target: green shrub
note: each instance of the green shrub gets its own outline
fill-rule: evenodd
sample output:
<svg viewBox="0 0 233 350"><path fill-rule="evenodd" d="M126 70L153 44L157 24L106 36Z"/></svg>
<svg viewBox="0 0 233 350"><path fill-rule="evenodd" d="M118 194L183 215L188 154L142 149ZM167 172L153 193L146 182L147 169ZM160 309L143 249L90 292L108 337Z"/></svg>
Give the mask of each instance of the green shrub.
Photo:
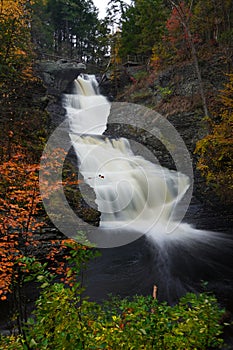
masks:
<svg viewBox="0 0 233 350"><path fill-rule="evenodd" d="M81 275L83 269L91 258L96 255L95 250L87 249L79 249L77 245L71 246L70 256L68 260L70 267L67 273L68 283L55 283L46 269L46 265L35 264L29 259L27 268L31 267L33 278L41 282L41 294L37 301L34 313L25 326L24 335L17 338L7 337L0 338L0 349L47 350L77 350L81 349L132 350L163 350L201 350L213 348L221 348L223 341L221 337L223 326L220 322L224 312L219 306L215 297L206 293L196 294L190 293L181 298L177 305L171 306L164 302L160 302L150 296L136 296L122 299L115 297L101 304L89 301L83 295L83 289Z"/></svg>
<svg viewBox="0 0 233 350"><path fill-rule="evenodd" d="M24 342L22 337L20 336L14 336L12 335L8 336L4 336L0 335L0 349L3 350L24 350L28 348L23 346Z"/></svg>
<svg viewBox="0 0 233 350"><path fill-rule="evenodd" d="M135 296L132 300L115 298L101 305L82 299L74 288L67 288L62 284L54 284L48 291L43 292L37 303L37 308L35 312L36 319L28 325L28 341L33 349L54 349L58 350L95 349L137 350L142 349L172 349L181 350L198 349L203 350L212 347L219 348L223 342L221 338L222 328L219 322L224 311L219 309L216 299L212 296L204 293L199 295L189 294L182 298L178 304L172 307L164 303L160 303L151 297Z"/></svg>

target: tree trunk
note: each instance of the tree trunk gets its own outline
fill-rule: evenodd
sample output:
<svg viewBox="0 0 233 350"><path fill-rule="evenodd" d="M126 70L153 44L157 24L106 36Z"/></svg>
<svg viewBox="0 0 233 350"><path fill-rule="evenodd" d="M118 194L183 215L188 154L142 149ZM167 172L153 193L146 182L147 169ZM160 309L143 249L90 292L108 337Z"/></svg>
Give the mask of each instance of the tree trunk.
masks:
<svg viewBox="0 0 233 350"><path fill-rule="evenodd" d="M197 76L199 86L203 109L205 116L209 116L209 114L204 91L203 82L199 65L197 52L195 46L189 24L189 18L186 18L186 15L183 10L181 6L176 4L173 0L169 0L170 4L176 9L179 16L180 22L182 25L188 37L188 42L190 46L191 50L191 53L193 61ZM192 3L194 2L191 2L190 9L189 9L191 12Z"/></svg>
<svg viewBox="0 0 233 350"><path fill-rule="evenodd" d="M185 29L187 33L191 50L192 57L194 64L197 76L199 86L200 90L200 93L202 101L203 108L205 116L209 116L209 114L206 99L204 91L203 82L199 65L197 53L192 37L192 35L188 27L186 25Z"/></svg>

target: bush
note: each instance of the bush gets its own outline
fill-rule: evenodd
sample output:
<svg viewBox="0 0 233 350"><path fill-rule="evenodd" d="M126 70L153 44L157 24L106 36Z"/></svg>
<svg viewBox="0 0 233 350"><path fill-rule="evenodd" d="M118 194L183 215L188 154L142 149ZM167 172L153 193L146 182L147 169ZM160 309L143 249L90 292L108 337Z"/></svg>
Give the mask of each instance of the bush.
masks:
<svg viewBox="0 0 233 350"><path fill-rule="evenodd" d="M54 283L53 277L46 269L46 265L36 264L36 269L31 270L31 277L41 282L41 294L36 303L36 307L32 316L26 323L23 335L15 338L9 337L0 337L0 349L12 349L69 350L90 349L123 350L156 350L187 350L191 349L202 350L212 347L219 348L224 344L221 335L224 327L220 323L224 310L220 309L215 297L206 293L197 294L190 293L181 298L177 305L171 306L164 302L160 302L150 296L136 296L122 299L114 297L100 305L83 297L82 271L88 261L96 255L95 250L81 248L78 244L72 244L68 261L69 265L64 282ZM34 266L30 260L27 267Z"/></svg>
<svg viewBox="0 0 233 350"><path fill-rule="evenodd" d="M216 299L212 296L204 293L199 295L189 294L180 299L179 303L173 307L149 297L135 296L132 300L115 298L101 306L93 302L83 301L73 288L66 288L61 284L54 284L49 291L43 292L37 303L37 308L35 312L36 319L28 325L28 341L32 349L54 349L58 350L97 349L135 350L144 349L174 349L179 350L198 349L203 350L212 347L219 348L223 342L220 336L222 332L222 327L219 322L224 311L219 309Z"/></svg>

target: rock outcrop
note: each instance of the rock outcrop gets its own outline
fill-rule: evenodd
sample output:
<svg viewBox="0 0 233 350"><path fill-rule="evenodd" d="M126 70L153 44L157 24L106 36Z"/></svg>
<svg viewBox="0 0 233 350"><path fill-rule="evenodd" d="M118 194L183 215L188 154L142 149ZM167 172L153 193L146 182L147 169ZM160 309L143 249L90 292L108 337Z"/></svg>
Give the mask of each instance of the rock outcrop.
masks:
<svg viewBox="0 0 233 350"><path fill-rule="evenodd" d="M85 64L72 60L61 59L57 61L42 61L37 64L37 70L38 74L44 82L47 87L50 93L54 95L59 95L66 90L67 86L82 72L86 70Z"/></svg>

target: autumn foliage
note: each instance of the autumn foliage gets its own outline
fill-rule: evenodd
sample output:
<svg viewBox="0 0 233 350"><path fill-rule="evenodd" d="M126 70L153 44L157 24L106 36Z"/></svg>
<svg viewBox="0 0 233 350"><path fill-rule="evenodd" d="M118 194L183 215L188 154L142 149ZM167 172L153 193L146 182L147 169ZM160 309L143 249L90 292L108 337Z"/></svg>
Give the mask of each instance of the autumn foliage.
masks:
<svg viewBox="0 0 233 350"><path fill-rule="evenodd" d="M40 233L41 228L44 224L46 217L43 208L39 188L39 161L48 133L46 129L48 116L45 110L46 103L39 100L45 95L45 89L39 79L34 76L32 66L32 51L30 27L32 1L24 0L1 0L0 5L0 121L0 144L1 148L0 157L1 161L0 170L0 188L1 192L0 199L0 298L3 300L7 298L8 293L14 291L16 285L23 281L21 259L32 255L40 249L41 243L35 240L35 233ZM58 239L48 245L52 250L51 257L48 249L46 249L45 258L47 253L53 264L56 254L60 254L64 247ZM50 187L50 191L55 190L56 184Z"/></svg>
<svg viewBox="0 0 233 350"><path fill-rule="evenodd" d="M18 147L11 159L5 158L0 166L0 187L1 191L0 202L0 250L1 254L0 277L0 291L1 299L6 299L6 293L10 291L13 279L17 277L17 261L29 248L31 244L34 244L32 240L32 233L40 228L42 223L37 220L36 216L39 210L39 205L41 201L39 192L38 181L38 170L39 166L36 164L29 164L27 160L26 155L20 147Z"/></svg>
<svg viewBox="0 0 233 350"><path fill-rule="evenodd" d="M25 256L32 256L35 249L39 243L35 240L34 233L40 233L40 229L46 222L46 216L43 210L42 201L40 190L43 188L43 197L48 197L59 190L60 186L77 185L79 181L77 180L72 172L60 183L52 181L54 178L52 174L62 168L62 158L64 158L64 150L54 149L52 157L46 164L44 171L45 178L43 183L39 185L39 176L40 164L31 162L30 161L28 150L25 150L19 146L11 150L10 158L6 149L0 167L0 187L1 191L0 202L0 249L1 255L0 278L0 296L4 301L7 293L11 291L12 283L16 281L18 276L17 272L20 265L19 259ZM50 242L50 248L44 250L45 254L44 259L50 260L50 267L60 275L66 272L64 261L56 261L58 255L62 255L67 249L66 244L70 241L67 239L61 240L57 239Z"/></svg>
<svg viewBox="0 0 233 350"><path fill-rule="evenodd" d="M29 54L31 53L30 34L30 13L29 6L32 1L24 0L19 1L17 0L1 0L0 5L0 48L1 46L0 55L0 70L9 80L9 74L14 80L14 75L19 76L26 67L29 62Z"/></svg>
<svg viewBox="0 0 233 350"><path fill-rule="evenodd" d="M214 122L209 120L210 122L211 132L205 137L197 143L196 152L200 154L198 166L202 173L205 177L208 184L215 188L220 197L225 201L231 202L233 195L233 184L232 180L233 160L233 142L232 138L233 130L233 74L229 74L229 80L219 97L221 105L218 115L218 121Z"/></svg>
<svg viewBox="0 0 233 350"><path fill-rule="evenodd" d="M172 51L176 55L176 59L183 59L190 58L191 51L189 34L186 26L191 26L193 15L191 10L185 2L180 2L177 6L173 8L169 17L166 22L166 32L163 38L164 43L168 43L169 45L167 49ZM192 40L194 44L198 44L201 40L198 33L192 33ZM184 23L186 24L184 27Z"/></svg>

